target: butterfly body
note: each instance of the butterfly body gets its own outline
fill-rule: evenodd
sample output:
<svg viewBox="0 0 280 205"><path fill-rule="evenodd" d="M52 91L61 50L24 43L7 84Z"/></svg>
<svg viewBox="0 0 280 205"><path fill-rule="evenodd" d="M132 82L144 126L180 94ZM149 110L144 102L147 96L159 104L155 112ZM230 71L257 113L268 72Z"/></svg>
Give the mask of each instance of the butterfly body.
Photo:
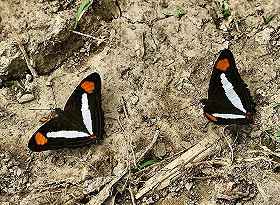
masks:
<svg viewBox="0 0 280 205"><path fill-rule="evenodd" d="M201 100L204 105L204 115L211 121L217 124L247 124L252 123L252 114L255 113L255 104L252 99L250 92L243 80L242 80L235 64L235 61L233 55L230 50L227 49L222 51L215 64L211 77L209 85L208 95L208 99Z"/></svg>
<svg viewBox="0 0 280 205"><path fill-rule="evenodd" d="M101 80L99 74L93 73L88 76L78 85L69 98L63 110L58 108L55 109L56 117L52 118L39 128L32 136L27 146L33 151L40 151L64 148L75 148L88 146L103 138L104 130L104 116L101 104Z"/></svg>

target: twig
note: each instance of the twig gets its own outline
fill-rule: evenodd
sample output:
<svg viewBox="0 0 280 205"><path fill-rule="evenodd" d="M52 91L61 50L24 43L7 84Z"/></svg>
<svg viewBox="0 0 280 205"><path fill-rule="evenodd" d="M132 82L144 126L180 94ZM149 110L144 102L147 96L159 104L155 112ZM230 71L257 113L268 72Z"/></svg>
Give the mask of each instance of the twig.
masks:
<svg viewBox="0 0 280 205"><path fill-rule="evenodd" d="M216 175L218 174L210 176L194 177L190 177L190 179L195 180L197 179L198 180L213 179L212 178L220 177L220 175Z"/></svg>
<svg viewBox="0 0 280 205"><path fill-rule="evenodd" d="M130 119L128 115L128 113L126 107L126 103L123 96L122 97L122 101L124 113L126 118L130 120Z"/></svg>
<svg viewBox="0 0 280 205"><path fill-rule="evenodd" d="M268 148L265 146L260 146L264 151L275 156L276 156L280 158L280 153L277 153L272 151Z"/></svg>
<svg viewBox="0 0 280 205"><path fill-rule="evenodd" d="M200 165L214 165L227 166L229 163L227 161L223 161L219 160L220 161L216 160L212 160L210 161L202 161L194 164L193 162L193 164L197 166ZM229 158L228 161L230 161Z"/></svg>
<svg viewBox="0 0 280 205"><path fill-rule="evenodd" d="M132 202L133 205L136 205L135 200L134 194L133 193L131 189L131 187L129 184L128 190L129 190Z"/></svg>
<svg viewBox="0 0 280 205"><path fill-rule="evenodd" d="M12 26L13 25L8 24L12 33L12 34L16 41L25 59L27 66L31 73L33 77L37 78L38 76L38 75L34 68L32 67L31 62L27 54L27 53L24 48L18 35Z"/></svg>
<svg viewBox="0 0 280 205"><path fill-rule="evenodd" d="M274 161L271 159L269 159L263 156L258 156L260 157L250 158L245 158L237 159L237 161L253 162L257 161L262 160L266 161L270 163Z"/></svg>
<svg viewBox="0 0 280 205"><path fill-rule="evenodd" d="M155 188L160 189L161 189L167 186L171 183L171 180L179 176L181 172L180 173L180 168L183 164L186 168L190 168L194 165L192 164L198 162L217 151L217 147L216 146L220 137L213 131L212 131L209 136L208 136L186 152L171 162L167 165L161 170L157 172L154 176L150 178L138 192L135 196L137 200L149 191Z"/></svg>
<svg viewBox="0 0 280 205"><path fill-rule="evenodd" d="M120 118L117 119L119 120L117 120L123 132L125 132L125 130L120 120Z"/></svg>
<svg viewBox="0 0 280 205"><path fill-rule="evenodd" d="M77 31L71 30L73 33L83 36L91 38L98 41L98 45L103 42L104 42L104 39L97 38L91 35L82 33Z"/></svg>
<svg viewBox="0 0 280 205"><path fill-rule="evenodd" d="M234 158L234 154L233 149L231 144L227 139L226 141L231 151L231 163L233 163ZM227 138L227 137L226 136L226 138Z"/></svg>
<svg viewBox="0 0 280 205"><path fill-rule="evenodd" d="M136 41L135 48L137 56L141 59L143 58L145 54L144 39L144 33L142 32L140 32L136 34Z"/></svg>
<svg viewBox="0 0 280 205"><path fill-rule="evenodd" d="M130 139L129 143L131 151L133 156L134 166L137 167L136 162L135 155L132 144L132 138L130 134L129 137L130 135ZM126 132L120 120L120 118L118 118L118 122L120 126L123 131L125 136L126 136ZM129 160L129 157L128 158Z"/></svg>

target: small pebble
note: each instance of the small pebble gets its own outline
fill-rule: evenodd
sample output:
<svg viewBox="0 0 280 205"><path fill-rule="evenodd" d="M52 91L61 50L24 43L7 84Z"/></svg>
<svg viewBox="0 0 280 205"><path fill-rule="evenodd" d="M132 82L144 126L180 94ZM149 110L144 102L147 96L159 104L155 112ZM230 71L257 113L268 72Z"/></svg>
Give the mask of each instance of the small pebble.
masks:
<svg viewBox="0 0 280 205"><path fill-rule="evenodd" d="M52 82L50 81L46 81L45 84L47 86L52 86Z"/></svg>
<svg viewBox="0 0 280 205"><path fill-rule="evenodd" d="M22 172L21 169L18 169L16 173L18 177L19 176L20 176Z"/></svg>
<svg viewBox="0 0 280 205"><path fill-rule="evenodd" d="M132 104L135 105L136 105L139 100L140 99L136 96L132 96L130 99Z"/></svg>
<svg viewBox="0 0 280 205"><path fill-rule="evenodd" d="M34 83L27 83L25 86L25 90L28 92L33 92L35 88L36 87Z"/></svg>
<svg viewBox="0 0 280 205"><path fill-rule="evenodd" d="M159 158L160 158L166 155L166 148L164 143L158 143L155 145L154 152L155 156Z"/></svg>
<svg viewBox="0 0 280 205"><path fill-rule="evenodd" d="M27 82L31 82L32 78L33 77L29 74L26 75L26 80Z"/></svg>
<svg viewBox="0 0 280 205"><path fill-rule="evenodd" d="M32 94L24 94L26 95L22 95L19 99L18 97L18 101L20 104L28 102L33 100L34 99L34 95Z"/></svg>

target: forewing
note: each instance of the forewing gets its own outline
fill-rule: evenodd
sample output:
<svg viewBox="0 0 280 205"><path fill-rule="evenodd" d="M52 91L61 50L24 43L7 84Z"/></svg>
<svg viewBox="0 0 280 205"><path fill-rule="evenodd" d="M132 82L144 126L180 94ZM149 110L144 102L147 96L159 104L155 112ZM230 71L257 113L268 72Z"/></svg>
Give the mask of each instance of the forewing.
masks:
<svg viewBox="0 0 280 205"><path fill-rule="evenodd" d="M103 111L101 105L101 81L100 77L98 73L93 73L88 76L78 85L69 98L64 108L64 111L75 117L78 121L82 122L90 134L100 139L103 137L104 131L104 116Z"/></svg>
<svg viewBox="0 0 280 205"><path fill-rule="evenodd" d="M252 121L248 116L253 114L255 111L255 104L252 100L249 90L243 80L242 80L235 64L235 60L231 51L226 49L222 51L219 57L216 62L211 76L208 93L208 100L205 100L204 114L211 120L217 124L246 124ZM222 116L219 114L225 114L223 119L219 117L215 118L219 121L215 121L212 114L218 114L215 116ZM244 120L241 116L247 116Z"/></svg>

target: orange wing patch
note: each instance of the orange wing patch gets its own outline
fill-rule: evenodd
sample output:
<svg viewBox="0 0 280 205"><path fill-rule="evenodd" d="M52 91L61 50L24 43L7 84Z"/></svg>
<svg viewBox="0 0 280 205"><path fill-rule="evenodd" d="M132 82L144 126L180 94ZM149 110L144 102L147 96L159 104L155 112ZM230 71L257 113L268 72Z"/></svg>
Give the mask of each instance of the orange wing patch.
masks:
<svg viewBox="0 0 280 205"><path fill-rule="evenodd" d="M94 89L95 91L95 83L90 81L85 81L81 84L81 88L85 90L85 92L90 94L93 93Z"/></svg>
<svg viewBox="0 0 280 205"><path fill-rule="evenodd" d="M97 136L92 136L89 138L93 139L97 139Z"/></svg>
<svg viewBox="0 0 280 205"><path fill-rule="evenodd" d="M35 135L35 140L38 146L39 145L43 145L47 143L48 141L48 140L44 135L39 132L38 131Z"/></svg>
<svg viewBox="0 0 280 205"><path fill-rule="evenodd" d="M251 115L253 115L249 112L247 112L247 116L246 117L247 119L251 119Z"/></svg>
<svg viewBox="0 0 280 205"><path fill-rule="evenodd" d="M216 118L208 113L205 113L206 116L212 120L216 122L218 121Z"/></svg>
<svg viewBox="0 0 280 205"><path fill-rule="evenodd" d="M49 118L47 117L43 117L38 121L43 123L49 120Z"/></svg>
<svg viewBox="0 0 280 205"><path fill-rule="evenodd" d="M227 58L219 60L218 60L215 65L215 68L225 72L229 67L230 66L229 62Z"/></svg>

